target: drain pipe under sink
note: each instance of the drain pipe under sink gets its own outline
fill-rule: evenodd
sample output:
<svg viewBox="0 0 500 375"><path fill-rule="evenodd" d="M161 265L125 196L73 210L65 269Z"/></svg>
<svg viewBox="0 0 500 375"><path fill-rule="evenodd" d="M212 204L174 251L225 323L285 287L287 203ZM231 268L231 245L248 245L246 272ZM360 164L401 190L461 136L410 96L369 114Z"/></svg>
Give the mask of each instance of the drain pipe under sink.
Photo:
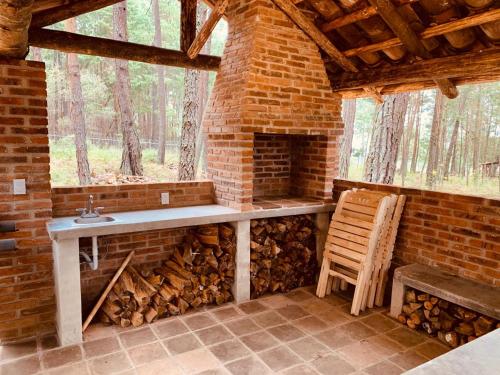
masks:
<svg viewBox="0 0 500 375"><path fill-rule="evenodd" d="M80 254L85 260L89 265L92 270L97 270L98 268L98 247L97 236L93 236L92 239L92 260L89 255L83 251L80 251Z"/></svg>

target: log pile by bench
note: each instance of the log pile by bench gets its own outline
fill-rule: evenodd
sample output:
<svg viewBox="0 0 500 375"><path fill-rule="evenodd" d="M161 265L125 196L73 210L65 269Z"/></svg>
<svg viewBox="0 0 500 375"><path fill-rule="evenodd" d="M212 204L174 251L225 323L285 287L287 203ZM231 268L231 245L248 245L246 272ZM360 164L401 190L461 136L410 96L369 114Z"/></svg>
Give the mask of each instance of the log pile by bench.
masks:
<svg viewBox="0 0 500 375"><path fill-rule="evenodd" d="M317 270L316 247L315 237L316 229L311 215L299 215L286 217L251 220L251 264L250 268L251 278L251 296L255 298L269 292L287 292L298 287L314 284Z"/></svg>
<svg viewBox="0 0 500 375"><path fill-rule="evenodd" d="M500 322L495 319L431 295L417 291L414 289L408 289L405 293L405 303L403 306L402 313L398 316L398 320L402 323L413 329L420 329L432 336L437 336L441 341L454 348L471 341L497 328L500 328Z"/></svg>
<svg viewBox="0 0 500 375"><path fill-rule="evenodd" d="M183 314L188 308L211 304L222 304L233 299L231 288L233 284L235 267L234 260L236 245L234 229L228 224L200 226L192 229L184 239L181 245L175 249L171 258L159 267L152 269L127 265L102 304L100 317L103 323L119 325L123 327L132 326L137 327L146 322L150 323L157 319L169 316Z"/></svg>

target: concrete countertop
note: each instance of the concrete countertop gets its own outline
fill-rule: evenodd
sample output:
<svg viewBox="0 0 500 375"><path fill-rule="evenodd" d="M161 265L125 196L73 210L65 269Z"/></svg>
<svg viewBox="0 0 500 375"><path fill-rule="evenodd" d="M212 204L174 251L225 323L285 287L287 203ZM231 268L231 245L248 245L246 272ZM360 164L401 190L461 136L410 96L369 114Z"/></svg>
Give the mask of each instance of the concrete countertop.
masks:
<svg viewBox="0 0 500 375"><path fill-rule="evenodd" d="M478 338L471 342L457 348L415 368L404 373L406 375L455 375L459 374L490 375L496 375L500 373L500 328L496 330Z"/></svg>
<svg viewBox="0 0 500 375"><path fill-rule="evenodd" d="M323 204L262 210L242 211L219 205L210 205L194 206L175 208L114 213L107 213L102 216L112 216L115 221L109 222L86 224L77 224L73 221L77 216L58 218L54 219L47 223L47 229L51 240L56 241L67 239L136 232L142 231L175 228L188 226L247 220L259 218L330 212L335 209L335 204Z"/></svg>

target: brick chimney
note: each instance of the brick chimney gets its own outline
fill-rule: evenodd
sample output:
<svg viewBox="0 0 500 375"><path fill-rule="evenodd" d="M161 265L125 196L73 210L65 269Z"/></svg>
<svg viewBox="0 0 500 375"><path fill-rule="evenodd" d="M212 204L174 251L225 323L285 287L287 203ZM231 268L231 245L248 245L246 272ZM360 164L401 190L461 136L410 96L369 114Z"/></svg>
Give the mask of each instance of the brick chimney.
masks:
<svg viewBox="0 0 500 375"><path fill-rule="evenodd" d="M264 196L297 196L325 200L331 199L332 182L337 173L339 138L343 132L343 124L341 120L341 99L332 93L326 71L317 46L270 0L233 0L227 11L229 30L225 51L212 93L205 112L203 124L207 137L208 176L214 181L217 201L221 204L244 210L252 209L252 203L256 198Z"/></svg>

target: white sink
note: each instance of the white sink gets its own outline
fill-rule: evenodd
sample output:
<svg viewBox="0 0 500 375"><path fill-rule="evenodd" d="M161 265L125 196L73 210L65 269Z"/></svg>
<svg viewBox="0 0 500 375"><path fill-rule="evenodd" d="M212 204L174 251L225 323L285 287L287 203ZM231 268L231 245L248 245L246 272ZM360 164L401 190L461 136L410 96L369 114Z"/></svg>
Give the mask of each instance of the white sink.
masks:
<svg viewBox="0 0 500 375"><path fill-rule="evenodd" d="M116 220L112 217L106 216L100 216L96 217L92 217L88 218L84 217L80 217L73 220L77 224L89 224L102 223L115 221Z"/></svg>

